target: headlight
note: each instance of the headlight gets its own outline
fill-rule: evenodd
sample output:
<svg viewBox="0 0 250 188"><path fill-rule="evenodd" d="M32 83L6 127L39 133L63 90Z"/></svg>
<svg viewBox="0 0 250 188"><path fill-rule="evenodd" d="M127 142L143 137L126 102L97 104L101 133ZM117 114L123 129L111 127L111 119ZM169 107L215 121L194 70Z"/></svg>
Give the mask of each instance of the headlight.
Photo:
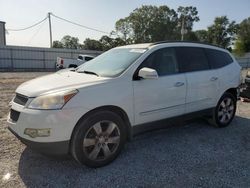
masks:
<svg viewBox="0 0 250 188"><path fill-rule="evenodd" d="M39 96L33 99L29 105L28 104L28 108L33 109L40 109L49 110L56 109L60 109L79 91L75 90L65 90L67 91L63 91L51 93Z"/></svg>

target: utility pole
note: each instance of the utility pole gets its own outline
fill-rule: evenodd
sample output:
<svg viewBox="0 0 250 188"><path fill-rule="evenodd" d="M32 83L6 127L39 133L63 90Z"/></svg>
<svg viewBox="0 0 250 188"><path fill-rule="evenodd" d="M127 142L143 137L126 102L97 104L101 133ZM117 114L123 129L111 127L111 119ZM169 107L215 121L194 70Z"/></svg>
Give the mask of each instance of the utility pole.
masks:
<svg viewBox="0 0 250 188"><path fill-rule="evenodd" d="M184 39L184 35L186 31L185 28L185 16L182 17L181 30L181 41L185 40Z"/></svg>
<svg viewBox="0 0 250 188"><path fill-rule="evenodd" d="M188 29L186 29L192 26L192 22L185 16L183 16L181 20L181 38L182 42L184 39L184 35L188 33Z"/></svg>
<svg viewBox="0 0 250 188"><path fill-rule="evenodd" d="M53 13L49 12L48 14L49 24L50 38L50 48L52 48L52 33L51 20L51 14Z"/></svg>

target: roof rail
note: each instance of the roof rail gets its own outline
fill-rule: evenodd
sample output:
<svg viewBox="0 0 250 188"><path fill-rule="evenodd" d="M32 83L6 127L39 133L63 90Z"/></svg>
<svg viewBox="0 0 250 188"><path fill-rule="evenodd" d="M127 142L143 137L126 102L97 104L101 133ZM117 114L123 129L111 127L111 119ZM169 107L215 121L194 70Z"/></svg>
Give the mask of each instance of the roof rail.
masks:
<svg viewBox="0 0 250 188"><path fill-rule="evenodd" d="M202 44L212 46L220 48L223 48L217 45L211 44L205 42L191 41L185 40L187 41L172 40L165 40L167 41L162 41L151 43L150 46L157 45L157 44L172 43L187 43Z"/></svg>

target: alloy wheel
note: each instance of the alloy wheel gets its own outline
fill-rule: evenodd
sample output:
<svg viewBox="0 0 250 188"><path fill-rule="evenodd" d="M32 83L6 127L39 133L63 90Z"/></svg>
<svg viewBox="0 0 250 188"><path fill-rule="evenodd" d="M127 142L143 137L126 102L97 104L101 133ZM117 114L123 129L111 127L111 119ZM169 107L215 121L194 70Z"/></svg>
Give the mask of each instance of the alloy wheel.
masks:
<svg viewBox="0 0 250 188"><path fill-rule="evenodd" d="M234 104L234 103L232 99L227 97L228 98L224 98L221 102L218 109L218 118L220 122L224 124L230 121L233 116L235 107Z"/></svg>
<svg viewBox="0 0 250 188"><path fill-rule="evenodd" d="M110 121L100 121L89 128L86 135L85 136L83 142L83 150L84 152L90 160L95 161L100 161L105 160L115 153L120 143L120 132L119 128L114 122Z"/></svg>

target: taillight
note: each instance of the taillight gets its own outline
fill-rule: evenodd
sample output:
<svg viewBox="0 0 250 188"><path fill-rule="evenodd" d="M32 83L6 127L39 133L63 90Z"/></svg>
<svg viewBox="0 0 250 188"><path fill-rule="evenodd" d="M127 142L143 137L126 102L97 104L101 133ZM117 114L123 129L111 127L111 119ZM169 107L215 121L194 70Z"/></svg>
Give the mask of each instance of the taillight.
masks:
<svg viewBox="0 0 250 188"><path fill-rule="evenodd" d="M60 64L63 65L64 61L63 63L63 59L62 58Z"/></svg>

